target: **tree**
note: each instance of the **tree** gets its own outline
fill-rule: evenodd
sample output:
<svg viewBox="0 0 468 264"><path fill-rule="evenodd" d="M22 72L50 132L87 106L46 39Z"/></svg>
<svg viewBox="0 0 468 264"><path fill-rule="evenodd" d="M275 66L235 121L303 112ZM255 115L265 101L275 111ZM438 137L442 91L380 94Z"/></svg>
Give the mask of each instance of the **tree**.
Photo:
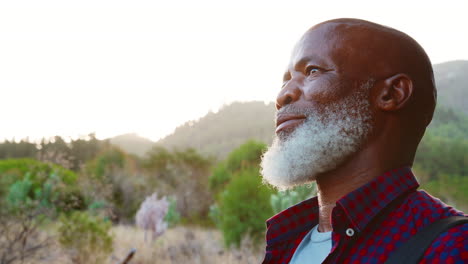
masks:
<svg viewBox="0 0 468 264"><path fill-rule="evenodd" d="M148 154L143 163L150 180L163 195L175 195L177 198L177 208L183 218L204 218L208 215L209 207L213 200L212 196L208 188L208 179L211 167L211 161L197 153L194 149L178 150L171 152L161 147L154 147Z"/></svg>
<svg viewBox="0 0 468 264"><path fill-rule="evenodd" d="M259 165L262 154L266 147L263 143L253 141L249 141L234 150L229 154L228 158L215 168L210 179L211 188L217 192L217 202L216 206L212 207L211 215L216 218L215 221L223 233L224 240L226 246L234 245L239 246L243 237L250 236L254 241L258 243L264 235L265 227L264 221L274 213L270 203L270 196L277 192L263 184L259 171Z"/></svg>
<svg viewBox="0 0 468 264"><path fill-rule="evenodd" d="M254 242L258 245L264 236L265 226L265 220L273 215L273 211L270 202L270 197L275 191L263 185L258 168L251 167L243 170L237 173L231 182L227 185L226 189L222 194L219 200L220 222L220 228L223 233L224 241L226 246L234 245L238 247L243 237L248 236L252 238Z"/></svg>

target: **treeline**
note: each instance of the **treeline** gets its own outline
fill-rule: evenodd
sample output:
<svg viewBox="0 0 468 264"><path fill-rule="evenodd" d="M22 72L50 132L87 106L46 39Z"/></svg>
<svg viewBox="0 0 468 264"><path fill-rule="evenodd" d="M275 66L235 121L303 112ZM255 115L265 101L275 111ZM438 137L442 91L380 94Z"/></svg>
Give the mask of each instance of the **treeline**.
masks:
<svg viewBox="0 0 468 264"><path fill-rule="evenodd" d="M39 143L32 142L26 139L23 139L19 141L11 140L6 140L0 143L0 159L27 158L36 159L40 161L53 163L78 172L82 166L88 161L93 159L102 149L111 147L108 140L98 140L95 136L95 134L89 134L88 136L66 142L62 137L57 136L47 139L43 138Z"/></svg>

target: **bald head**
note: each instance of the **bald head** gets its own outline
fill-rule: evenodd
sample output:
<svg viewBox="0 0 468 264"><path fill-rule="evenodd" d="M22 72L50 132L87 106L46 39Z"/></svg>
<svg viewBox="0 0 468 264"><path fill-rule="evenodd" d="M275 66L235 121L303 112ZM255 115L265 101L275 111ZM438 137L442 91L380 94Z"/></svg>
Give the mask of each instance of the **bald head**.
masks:
<svg viewBox="0 0 468 264"><path fill-rule="evenodd" d="M431 62L423 48L412 38L406 34L395 29L367 21L356 19L343 18L323 22L309 29L301 40L304 44L314 35L320 35L330 51L338 72L342 73L344 77L350 80L364 81L370 79L378 81L387 79L402 73L409 78L412 87L404 106L399 111L404 119L409 119L413 125L412 129L417 130L421 137L432 118L436 102L436 92Z"/></svg>

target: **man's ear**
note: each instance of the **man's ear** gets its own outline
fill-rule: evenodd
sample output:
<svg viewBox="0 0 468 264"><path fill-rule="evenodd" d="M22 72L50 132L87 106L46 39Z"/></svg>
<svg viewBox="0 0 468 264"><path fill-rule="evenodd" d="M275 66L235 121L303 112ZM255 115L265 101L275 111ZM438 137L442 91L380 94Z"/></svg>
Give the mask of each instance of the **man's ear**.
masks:
<svg viewBox="0 0 468 264"><path fill-rule="evenodd" d="M385 111L395 111L400 109L404 107L407 103L411 97L413 93L413 83L410 77L405 74L399 73L388 78L384 80L375 98L377 107Z"/></svg>

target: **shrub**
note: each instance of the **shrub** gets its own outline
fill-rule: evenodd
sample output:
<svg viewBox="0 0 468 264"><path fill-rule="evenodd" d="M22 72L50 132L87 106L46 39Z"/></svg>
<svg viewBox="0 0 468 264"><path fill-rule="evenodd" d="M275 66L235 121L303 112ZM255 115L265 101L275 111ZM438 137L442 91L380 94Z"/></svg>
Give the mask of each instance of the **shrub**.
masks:
<svg viewBox="0 0 468 264"><path fill-rule="evenodd" d="M56 165L44 163L28 159L14 159L10 160L4 160L0 161L0 204L7 202L9 206L22 206L33 203L38 206L51 208L59 211L68 211L72 209L81 209L85 208L84 199L77 185L77 175L73 172Z"/></svg>
<svg viewBox="0 0 468 264"><path fill-rule="evenodd" d="M266 149L266 145L263 143L251 140L245 143L234 150L230 153L226 161L226 166L228 171L233 172L233 173L240 170L254 166L258 166L260 162L262 154Z"/></svg>
<svg viewBox="0 0 468 264"><path fill-rule="evenodd" d="M169 204L167 213L165 217L164 216L164 221L166 221L167 222L169 227L174 227L180 220L180 214L177 210L177 206L176 199L170 197L168 200Z"/></svg>
<svg viewBox="0 0 468 264"><path fill-rule="evenodd" d="M272 216L273 211L269 202L270 196L274 191L263 185L260 177L258 168L253 167L242 171L237 174L228 185L225 191L221 196L219 203L219 207L220 225L226 246L234 245L239 246L243 236L249 235L253 239L254 243L259 243L264 236L265 226L264 220Z"/></svg>
<svg viewBox="0 0 468 264"><path fill-rule="evenodd" d="M11 208L0 207L0 263L24 263L36 259L46 256L51 251L48 250L52 243L52 236L40 230L40 227L44 224L45 216L49 213L47 208L41 208L30 204L27 206L15 206L14 210L8 210Z"/></svg>
<svg viewBox="0 0 468 264"><path fill-rule="evenodd" d="M232 175L227 169L226 163L225 162L221 162L213 169L212 173L209 178L209 186L210 190L216 194L223 190L224 187L228 184L232 177Z"/></svg>
<svg viewBox="0 0 468 264"><path fill-rule="evenodd" d="M109 233L111 227L111 223L91 215L86 212L78 212L76 211L67 216L63 215L60 220L61 224L58 230L59 234L59 242L69 253L73 262L78 264L85 263L104 263L104 261L113 249L113 238Z"/></svg>
<svg viewBox="0 0 468 264"><path fill-rule="evenodd" d="M79 182L88 199L89 208L95 212L98 211L106 215L115 222L131 222L138 208L141 201L149 191L151 184L145 181L139 171L136 165L136 160L118 148L112 147L108 147L100 152L94 159L88 162L81 173Z"/></svg>
<svg viewBox="0 0 468 264"><path fill-rule="evenodd" d="M280 212L302 201L307 199L316 194L316 187L315 183L308 185L298 186L292 190L282 191L276 194L272 194L270 198L270 203L272 207L275 214Z"/></svg>
<svg viewBox="0 0 468 264"><path fill-rule="evenodd" d="M211 175L209 179L209 187L216 195L223 190L233 177L233 174L247 168L256 167L260 164L261 156L266 149L266 145L260 142L250 140L236 149L231 152L228 157L224 162L220 162L213 170Z"/></svg>
<svg viewBox="0 0 468 264"><path fill-rule="evenodd" d="M158 189L161 194L165 195L169 195L177 197L177 209L184 221L188 221L192 222L199 218L206 218L209 210L209 206L212 204L213 198L208 186L208 180L212 164L210 159L202 156L193 149L177 150L169 151L161 147L154 147L147 155L143 163L147 173L149 182L154 182L153 186Z"/></svg>

